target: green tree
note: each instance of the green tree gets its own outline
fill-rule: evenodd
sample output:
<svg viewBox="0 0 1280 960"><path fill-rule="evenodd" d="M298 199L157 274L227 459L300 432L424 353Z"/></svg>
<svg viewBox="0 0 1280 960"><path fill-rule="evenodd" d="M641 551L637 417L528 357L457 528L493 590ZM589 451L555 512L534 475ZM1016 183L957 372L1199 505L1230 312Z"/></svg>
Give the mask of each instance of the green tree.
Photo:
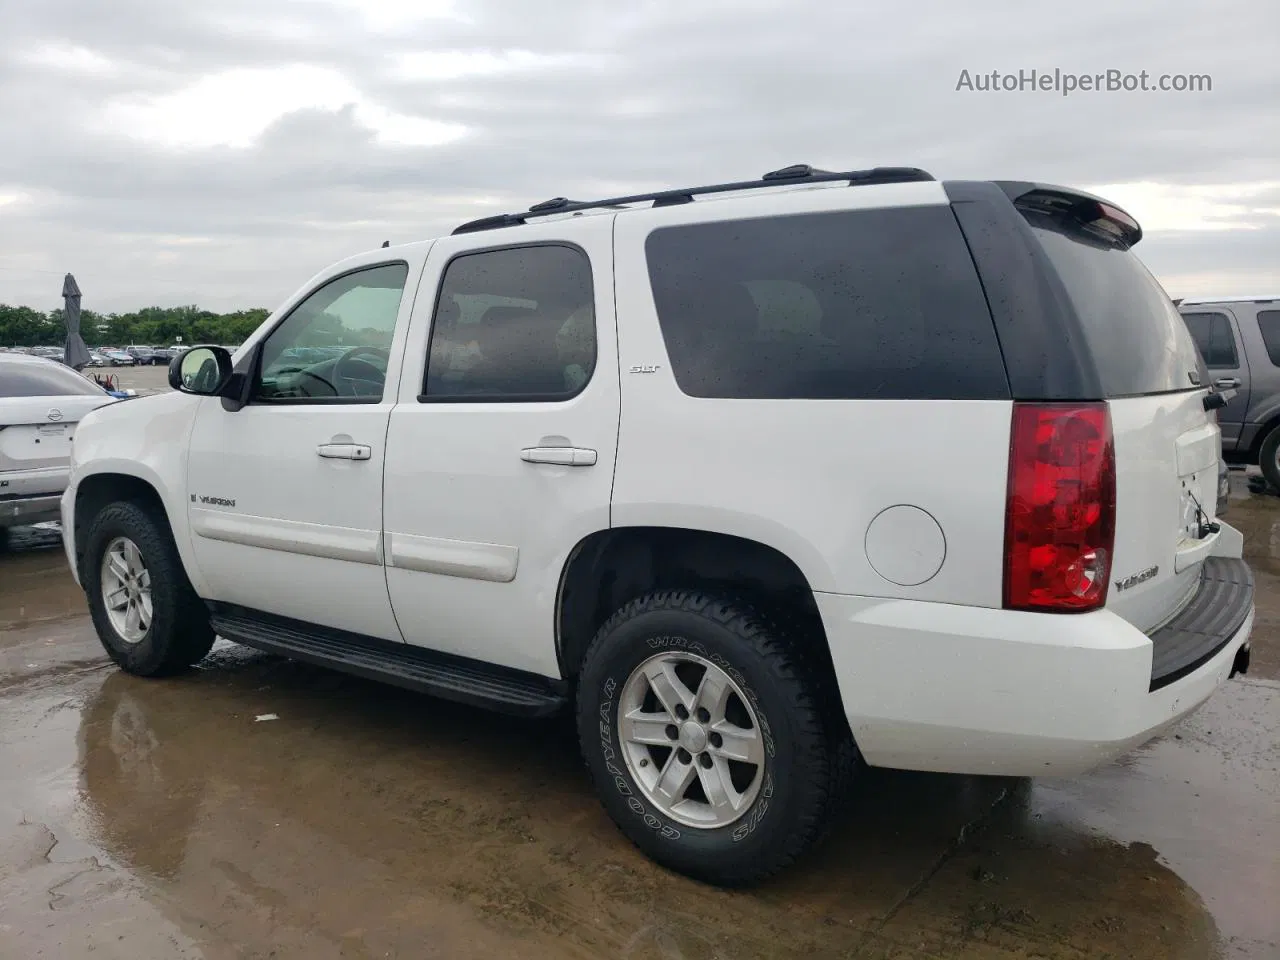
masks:
<svg viewBox="0 0 1280 960"><path fill-rule="evenodd" d="M267 318L269 311L261 307L222 314L200 309L196 304L178 307L145 307L133 312L104 314L85 309L82 314L81 334L90 346L123 346L131 344L172 345L180 336L184 344L211 343L230 345L239 344ZM43 313L24 306L11 306L0 303L0 346L61 345L65 340L64 312L60 309Z"/></svg>

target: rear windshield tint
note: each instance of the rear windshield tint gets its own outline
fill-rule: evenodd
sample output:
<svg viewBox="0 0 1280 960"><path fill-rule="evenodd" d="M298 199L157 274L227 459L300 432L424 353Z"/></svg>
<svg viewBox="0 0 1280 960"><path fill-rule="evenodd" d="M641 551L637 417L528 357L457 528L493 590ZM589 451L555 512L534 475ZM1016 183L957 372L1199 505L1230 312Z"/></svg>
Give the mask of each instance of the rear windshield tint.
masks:
<svg viewBox="0 0 1280 960"><path fill-rule="evenodd" d="M57 366L52 363L47 365L14 361L7 362L0 358L0 397L7 398L47 396L102 396L103 390L70 369Z"/></svg>
<svg viewBox="0 0 1280 960"><path fill-rule="evenodd" d="M1011 396L992 320L972 259L949 206L821 213L682 225L656 229L645 242L650 280L673 375L682 391L693 397L767 399L997 399Z"/></svg>
<svg viewBox="0 0 1280 960"><path fill-rule="evenodd" d="M1096 366L1104 394L1109 397L1144 395L1194 389L1199 379L1200 358L1188 328L1166 292L1132 252L1095 239L1040 213L1023 213L1062 284L1081 323L1087 347Z"/></svg>

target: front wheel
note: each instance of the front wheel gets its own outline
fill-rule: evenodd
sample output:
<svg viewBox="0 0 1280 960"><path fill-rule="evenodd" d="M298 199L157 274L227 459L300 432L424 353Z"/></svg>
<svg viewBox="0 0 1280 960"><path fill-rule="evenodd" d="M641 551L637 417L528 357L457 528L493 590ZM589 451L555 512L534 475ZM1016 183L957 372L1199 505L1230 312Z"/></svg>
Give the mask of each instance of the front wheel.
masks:
<svg viewBox="0 0 1280 960"><path fill-rule="evenodd" d="M162 514L132 502L114 502L101 509L90 523L86 535L82 579L95 629L109 657L128 672L146 677L177 673L205 658L215 639L205 608L189 583L170 530Z"/></svg>
<svg viewBox="0 0 1280 960"><path fill-rule="evenodd" d="M622 831L653 860L695 878L731 887L761 880L793 861L826 828L837 796L839 751L829 748L838 737L817 700L819 685L800 663L795 648L774 624L749 607L692 591L664 589L629 603L603 626L588 652L578 689L578 727L585 759L606 808Z"/></svg>

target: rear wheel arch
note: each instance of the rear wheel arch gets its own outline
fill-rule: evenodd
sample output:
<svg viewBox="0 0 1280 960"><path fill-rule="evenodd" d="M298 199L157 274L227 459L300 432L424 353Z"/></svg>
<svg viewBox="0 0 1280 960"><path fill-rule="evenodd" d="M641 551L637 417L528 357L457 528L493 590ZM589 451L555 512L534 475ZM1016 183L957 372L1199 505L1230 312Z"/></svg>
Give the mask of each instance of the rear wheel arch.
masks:
<svg viewBox="0 0 1280 960"><path fill-rule="evenodd" d="M556 606L556 647L562 677L575 679L596 633L624 604L658 589L698 589L724 596L738 596L767 611L774 619L784 622L793 641L804 646L807 660L817 669L828 686L828 700L838 707L838 692L827 639L810 582L796 562L777 548L761 542L718 532L678 527L636 526L597 531L583 539L572 550L561 573Z"/></svg>

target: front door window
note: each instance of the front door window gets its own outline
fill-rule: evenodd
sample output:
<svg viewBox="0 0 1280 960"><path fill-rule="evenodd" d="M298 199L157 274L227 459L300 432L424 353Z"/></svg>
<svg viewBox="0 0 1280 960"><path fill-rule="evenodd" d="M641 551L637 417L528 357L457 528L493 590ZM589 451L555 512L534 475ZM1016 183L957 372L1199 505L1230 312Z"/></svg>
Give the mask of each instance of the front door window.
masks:
<svg viewBox="0 0 1280 960"><path fill-rule="evenodd" d="M265 340L260 371L253 393L253 402L377 402L382 399L389 353L408 271L407 264L393 263L356 271L330 281L305 298Z"/></svg>

